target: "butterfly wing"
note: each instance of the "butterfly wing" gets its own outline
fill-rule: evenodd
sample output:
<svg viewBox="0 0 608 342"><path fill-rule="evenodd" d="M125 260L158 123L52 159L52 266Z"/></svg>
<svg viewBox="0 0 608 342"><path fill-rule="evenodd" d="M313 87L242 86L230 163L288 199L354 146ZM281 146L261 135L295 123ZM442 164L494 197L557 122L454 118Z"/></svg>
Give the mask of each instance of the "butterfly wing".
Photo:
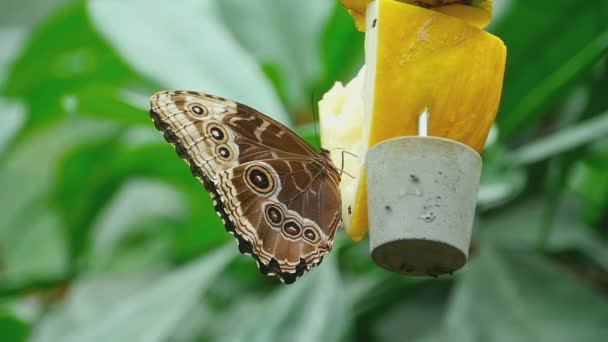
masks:
<svg viewBox="0 0 608 342"><path fill-rule="evenodd" d="M334 233L340 221L341 204L339 190L339 175L331 162L327 162L297 135L281 124L247 106L220 97L188 91L166 91L152 95L150 113L157 128L164 133L166 140L174 145L179 155L188 163L193 174L200 179L213 197L217 212L223 220L227 230L237 238L241 251L252 255L263 273L276 276L287 284L293 282L306 271L321 262L323 255L331 249Z"/></svg>
<svg viewBox="0 0 608 342"><path fill-rule="evenodd" d="M183 157L190 156L192 160L209 178L213 178L217 172L251 160L290 158L317 158L318 153L283 125L247 106L221 97L189 91L167 91L154 94L151 98L151 115L157 127L169 142L175 145L179 155Z"/></svg>
<svg viewBox="0 0 608 342"><path fill-rule="evenodd" d="M331 249L335 232L340 220L341 204L337 180L322 171L323 165L299 160L271 160L252 161L224 171L218 175L219 181L218 197L226 200L217 207L228 229L238 238L240 251L253 255L263 273L276 276L286 283L291 283L304 273L320 263L324 254L328 253Z"/></svg>

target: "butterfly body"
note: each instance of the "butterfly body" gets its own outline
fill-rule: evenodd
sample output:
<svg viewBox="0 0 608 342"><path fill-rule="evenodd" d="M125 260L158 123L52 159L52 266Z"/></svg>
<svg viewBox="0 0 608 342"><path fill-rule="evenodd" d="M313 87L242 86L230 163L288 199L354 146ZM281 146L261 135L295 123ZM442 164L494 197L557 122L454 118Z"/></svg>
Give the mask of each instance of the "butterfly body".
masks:
<svg viewBox="0 0 608 342"><path fill-rule="evenodd" d="M245 105L216 96L191 91L164 91L152 95L150 114L156 126L164 135L166 140L174 146L179 156L187 162L194 176L201 181L213 199L216 211L221 218L226 228L237 239L240 252L252 255L262 273L276 276L285 283L291 283L304 273L320 263L324 255L331 250L336 229L341 220L340 175L326 150L316 151L285 126Z"/></svg>

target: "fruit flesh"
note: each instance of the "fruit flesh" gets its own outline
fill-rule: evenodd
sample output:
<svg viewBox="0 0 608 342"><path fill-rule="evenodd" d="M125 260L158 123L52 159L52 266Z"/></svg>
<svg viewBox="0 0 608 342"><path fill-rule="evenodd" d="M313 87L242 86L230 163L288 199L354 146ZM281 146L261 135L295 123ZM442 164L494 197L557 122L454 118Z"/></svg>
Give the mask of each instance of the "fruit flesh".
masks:
<svg viewBox="0 0 608 342"><path fill-rule="evenodd" d="M377 39L375 50L366 50L366 61L376 61L376 66L368 65L368 77L366 81L374 84L372 118L368 145L372 146L378 142L397 136L418 135L418 122L420 114L428 107L430 114L427 134L447 138L461 142L480 152L484 144L498 109L503 81L506 52L506 48L500 39L459 19L429 10L389 0L379 0L378 6L377 26L366 33L366 40ZM375 75L370 75L369 70L375 71Z"/></svg>
<svg viewBox="0 0 608 342"><path fill-rule="evenodd" d="M483 29L491 22L493 5L492 0L396 0L404 3L431 9L444 14L459 18L478 28ZM366 31L366 12L367 6L370 0L342 0L343 5L355 20L355 24L359 31Z"/></svg>
<svg viewBox="0 0 608 342"><path fill-rule="evenodd" d="M319 104L320 132L323 146L330 151L332 159L336 165L342 166L345 173L341 178L340 189L343 202L342 214L343 226L346 230L351 226L358 187L359 180L365 178L362 174L364 157L367 146L363 130L364 110L362 92L364 81L365 68L363 68L355 78L345 86L337 82L331 90L325 94ZM350 236L358 242L363 236L358 237Z"/></svg>

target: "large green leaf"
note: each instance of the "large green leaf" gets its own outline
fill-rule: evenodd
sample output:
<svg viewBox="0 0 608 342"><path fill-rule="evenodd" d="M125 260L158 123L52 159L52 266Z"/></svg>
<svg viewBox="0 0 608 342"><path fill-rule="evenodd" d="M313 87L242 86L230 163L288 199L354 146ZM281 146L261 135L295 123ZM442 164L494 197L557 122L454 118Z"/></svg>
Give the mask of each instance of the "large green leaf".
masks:
<svg viewBox="0 0 608 342"><path fill-rule="evenodd" d="M333 12L328 21L324 31L321 43L321 52L323 64L323 69L322 76L317 87L315 96L319 98L332 87L335 82L339 81L345 84L349 82L357 73L364 63L364 33L360 32L355 28L353 18L350 16L341 3L336 1Z"/></svg>
<svg viewBox="0 0 608 342"><path fill-rule="evenodd" d="M322 29L333 7L332 1L320 0L311 0L302 2L290 1L260 0L261 1L219 0L222 17L227 26L243 46L259 60L263 63L276 65L282 73L286 93L287 101L291 108L310 105L311 89L321 71L320 54L319 48L321 40Z"/></svg>
<svg viewBox="0 0 608 342"><path fill-rule="evenodd" d="M56 121L68 112L70 101L74 102L71 94L90 84L109 84L118 87L135 78L131 71L96 33L89 22L84 6L80 3L61 11L35 30L20 55L12 66L3 91L9 96L23 98L29 112L26 128L34 128Z"/></svg>
<svg viewBox="0 0 608 342"><path fill-rule="evenodd" d="M343 336L350 321L349 314L350 303L347 299L343 290L343 285L338 276L334 258L328 257L320 266L292 285L282 287L267 298L241 298L232 310L216 317L210 323L210 331L203 335L213 340L234 341L334 341ZM234 322L240 322L238 330L234 328Z"/></svg>
<svg viewBox="0 0 608 342"><path fill-rule="evenodd" d="M171 215L175 220L179 220L182 224L170 227L175 245L175 256L180 259L196 256L200 251L214 247L229 238L214 210L209 196L199 182L191 174L187 166L176 154L172 146L165 143L136 145L128 138L133 136L127 133L111 136L101 141L81 146L68 155L60 166L57 185L54 192L54 198L67 226L71 243L72 257L78 258L89 253L89 244L94 243L98 237L91 236L96 225L103 224L97 221L106 219L102 216L107 206L116 207L116 201L122 201L120 207L126 211L120 218L105 229L112 230L129 227L135 224L134 220L147 220L154 216L163 216L171 208L176 209L178 201L166 204L167 195L148 196L144 202L133 199L126 202L116 197L119 190L134 178L144 178L158 180L187 196L188 202L181 205L178 215ZM136 215L138 209L146 202L152 202L146 207L151 208L161 206L166 210L147 211L145 215ZM98 255L91 262L96 265L100 260ZM156 139L160 140L160 134L153 132Z"/></svg>
<svg viewBox="0 0 608 342"><path fill-rule="evenodd" d="M215 247L219 244L231 238L226 232L215 211L209 195L197 179L193 177L188 167L176 154L173 147L163 142L156 144L148 144L132 147L126 147L114 156L113 167L111 174L115 177L126 179L135 175L159 180L172 185L187 195L190 211L184 226L176 231L177 235L175 245L177 259L187 259L198 255L201 251Z"/></svg>
<svg viewBox="0 0 608 342"><path fill-rule="evenodd" d="M0 273L0 282L3 286L2 291L12 292L11 288L27 284L43 283L48 279L67 277L69 270L66 238L63 232L63 225L59 216L55 211L41 203L30 207L17 218L11 222L12 226L20 229L3 232L1 244L3 267Z"/></svg>
<svg viewBox="0 0 608 342"><path fill-rule="evenodd" d="M135 126L152 127L152 123L148 113L149 109L147 101L143 107L133 101L124 90L115 88L110 85L94 85L81 89L73 95L76 103L74 110L80 114L104 120L111 120L129 126ZM147 100L148 96L144 95Z"/></svg>
<svg viewBox="0 0 608 342"><path fill-rule="evenodd" d="M89 267L93 269L136 270L163 267L171 259L173 238L187 217L190 206L185 202L183 194L178 192L176 188L164 183L147 179L134 178L124 183L108 205L100 211L91 230L90 238Z"/></svg>
<svg viewBox="0 0 608 342"><path fill-rule="evenodd" d="M540 199L527 200L514 205L510 208L486 217L477 218L476 222L481 241L491 241L505 245L533 249L540 246L552 253L575 251L580 252L605 270L608 270L608 245L599 235L586 227L582 220L583 214L578 203L568 196L557 199L556 210L550 210L546 203ZM548 214L553 216L548 218Z"/></svg>
<svg viewBox="0 0 608 342"><path fill-rule="evenodd" d="M404 340L404 332L407 332L407 336L408 340L413 341L426 336L431 332L435 331L437 327L436 320L444 314L447 304L449 292L450 288L446 282L440 281L429 281L415 288L411 287L405 291L401 291L399 298L394 298L391 304L383 306L384 310L379 311L378 315L375 319L370 333L374 340L383 341L387 342L392 341L399 342Z"/></svg>
<svg viewBox="0 0 608 342"><path fill-rule="evenodd" d="M111 174L112 162L118 149L120 131L102 140L74 147L58 167L57 182L53 199L61 213L66 226L66 232L70 242L70 258L77 260L88 248L90 241L90 233L92 224L100 212L113 197L121 184L121 180Z"/></svg>
<svg viewBox="0 0 608 342"><path fill-rule="evenodd" d="M8 275L11 280L42 277L62 271L65 266L65 236L62 231L64 226L62 221L50 202L50 193L55 183L59 165L66 152L86 142L97 141L115 133L117 127L110 124L75 119L44 130L20 144L8 153L0 167L0 206L2 210L2 220L0 220L0 252L2 256L4 277Z"/></svg>
<svg viewBox="0 0 608 342"><path fill-rule="evenodd" d="M76 341L80 342L99 341L163 341L172 335L176 326L197 304L199 299L226 265L236 254L232 245L220 249L164 276L150 283L144 288L133 288L119 300L112 297L112 292L105 292L109 298L99 298L96 294L103 293L104 288L90 288L89 293L81 293L82 297L73 297L67 301L66 305L47 319L52 320L40 326L43 328L34 333L33 341ZM95 305L95 297L106 302ZM88 312L86 316L78 316L79 311Z"/></svg>
<svg viewBox="0 0 608 342"><path fill-rule="evenodd" d="M608 112L604 112L591 119L575 124L570 127L558 131L551 135L525 145L513 152L513 158L512 162L516 165L527 164L536 162L565 153L576 148L593 142L600 138L608 136Z"/></svg>
<svg viewBox="0 0 608 342"><path fill-rule="evenodd" d="M521 248L509 249L495 248L491 243L483 247L479 255L474 258L467 267L466 276L455 288L445 320L446 328L443 335L443 340L458 341L535 341L539 342L582 341L602 341L608 339L608 316L608 300L597 291L586 286L565 271L538 255Z"/></svg>
<svg viewBox="0 0 608 342"><path fill-rule="evenodd" d="M287 118L269 82L259 68L254 58L247 53L231 35L225 23L220 20L216 1L181 0L178 4L157 0L138 0L126 2L118 1L88 0L88 11L97 29L112 45L129 64L142 73L165 87L176 89L197 90L227 97L252 106L269 114L280 121L286 122Z"/></svg>
<svg viewBox="0 0 608 342"><path fill-rule="evenodd" d="M509 49L503 98L498 119L504 138L520 132L518 130L533 127L544 113L549 113L549 109L559 100L559 96L564 94L575 86L581 75L590 69L600 57L608 52L608 32L604 23L608 12L608 3L604 1L594 1L590 3L573 2L568 0L544 0L530 1L514 0L506 13L493 28L496 35L502 38ZM568 29L559 29L567 24Z"/></svg>

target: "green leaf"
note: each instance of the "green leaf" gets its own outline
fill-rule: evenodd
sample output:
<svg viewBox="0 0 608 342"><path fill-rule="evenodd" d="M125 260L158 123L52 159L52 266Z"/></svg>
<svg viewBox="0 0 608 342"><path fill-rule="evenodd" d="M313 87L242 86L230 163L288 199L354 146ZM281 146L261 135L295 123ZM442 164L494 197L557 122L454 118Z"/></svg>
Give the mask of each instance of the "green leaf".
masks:
<svg viewBox="0 0 608 342"><path fill-rule="evenodd" d="M76 341L80 342L103 341L164 341L172 335L176 326L196 307L199 299L213 282L218 275L236 254L233 245L222 248L166 275L130 296L111 305L103 308L69 329L43 330L37 332L35 341ZM68 308L67 317L57 316L54 326L59 326L60 322L67 325L69 317L77 312L69 312L78 308Z"/></svg>
<svg viewBox="0 0 608 342"><path fill-rule="evenodd" d="M0 204L2 210L2 220L0 220L0 253L3 263L3 272L22 281L24 277L42 277L62 271L65 266L65 243L66 236L62 233L64 225L50 201L51 190L55 183L58 167L66 152L84 143L102 139L116 132L117 126L84 120L71 120L44 130L17 145L6 156L0 167Z"/></svg>
<svg viewBox="0 0 608 342"><path fill-rule="evenodd" d="M89 268L96 270L131 271L165 266L171 258L172 244L179 228L183 226L190 208L182 193L178 192L176 188L164 183L147 179L134 178L125 182L107 206L101 210L91 230L91 248L89 260Z"/></svg>
<svg viewBox="0 0 608 342"><path fill-rule="evenodd" d="M536 254L521 248L509 249L497 248L487 243L467 266L466 275L454 290L450 306L445 319L445 330L443 336L451 341L538 341L563 342L576 340L585 341L602 341L608 339L608 319L605 314L608 310L608 301L597 292L582 284L570 274Z"/></svg>
<svg viewBox="0 0 608 342"><path fill-rule="evenodd" d="M7 342L25 342L28 336L30 328L26 323L19 320L4 313L0 312L0 333L2 336L2 341Z"/></svg>
<svg viewBox="0 0 608 342"><path fill-rule="evenodd" d="M308 107L310 99L312 87L317 80L321 67L319 46L323 27L332 9L332 2L323 0L293 1L258 0L259 1L223 0L218 2L223 20L227 26L241 44L255 57L265 65L270 63L276 66L282 71L288 108Z"/></svg>
<svg viewBox="0 0 608 342"><path fill-rule="evenodd" d="M315 149L319 150L320 146L319 145L320 138L319 133L318 123L313 122L313 123L308 125L300 126L296 129L298 136L299 136Z"/></svg>
<svg viewBox="0 0 608 342"><path fill-rule="evenodd" d="M584 208L586 221L595 225L606 215L606 208L608 208L608 179L607 175L608 165L608 139L603 139L594 145L587 154L586 158L575 163L568 176L567 180L568 188L581 198L584 203Z"/></svg>
<svg viewBox="0 0 608 342"><path fill-rule="evenodd" d="M119 133L87 145L78 146L71 151L62 162L58 170L56 188L53 192L53 199L57 204L67 228L66 233L70 240L70 256L72 260L77 260L86 252L91 241L90 236L93 222L100 212L113 197L123 179L114 178L111 172L112 163L118 147L117 139Z"/></svg>
<svg viewBox="0 0 608 342"><path fill-rule="evenodd" d="M525 189L527 178L526 174L523 168L514 164L512 154L502 144L495 144L484 150L483 155L483 165L479 188L477 196L477 205L484 210L501 206L511 201Z"/></svg>
<svg viewBox="0 0 608 342"><path fill-rule="evenodd" d="M331 88L335 82L339 81L345 84L349 82L357 73L364 63L364 33L358 31L355 27L353 19L348 12L340 2L335 2L333 12L325 28L322 39L321 46L321 50L323 65L323 71L322 76L316 90L319 92L318 98Z"/></svg>
<svg viewBox="0 0 608 342"><path fill-rule="evenodd" d="M502 38L509 50L502 103L498 120L503 138L517 134L518 130L533 127L559 97L576 85L577 78L592 67L598 59L608 51L608 32L602 23L608 12L608 2L598 2L591 6L567 0L540 0L536 1L513 1L508 12L494 27L495 34ZM558 30L558 28L567 21L568 30Z"/></svg>
<svg viewBox="0 0 608 342"><path fill-rule="evenodd" d="M516 165L522 165L536 162L567 152L583 145L588 144L600 138L608 136L608 111L595 117L576 124L568 128L564 129L525 145L513 152L513 163Z"/></svg>
<svg viewBox="0 0 608 342"><path fill-rule="evenodd" d="M262 70L266 76L272 84L278 96L283 104L289 103L285 82L284 74L276 64L270 63L262 63L261 66Z"/></svg>
<svg viewBox="0 0 608 342"><path fill-rule="evenodd" d="M25 118L24 109L22 104L17 103L0 98L0 105L3 109L3 123L0 127L0 159L5 151L8 148L23 125Z"/></svg>
<svg viewBox="0 0 608 342"><path fill-rule="evenodd" d="M270 84L256 63L231 35L225 24L220 20L216 2L187 0L181 1L179 5L158 0L139 0L126 2L98 0L87 1L89 14L96 28L112 45L125 60L137 70L167 88L201 91L230 98L247 104L268 114L285 123L287 118Z"/></svg>
<svg viewBox="0 0 608 342"><path fill-rule="evenodd" d="M115 197L120 188L133 178L145 178L157 180L172 186L187 197L188 201L182 204L179 216L172 216L182 224L172 228L174 238L169 239L175 243L175 256L179 259L186 259L198 255L201 251L215 247L229 238L215 212L209 196L202 186L191 174L187 166L176 154L172 146L166 143L129 146L128 135L121 135L120 140L116 135L95 143L83 146L71 153L61 165L54 197L68 227L73 259L88 254L90 243L94 243L95 239L92 235L96 220L101 218L104 208L120 198ZM142 220L167 211L159 210L140 216L124 215L108 229L112 230L131 225L136 217ZM154 200L154 196L142 201L133 200L121 206L133 211L147 201L153 201L155 205L147 205L151 208L159 205L168 197L159 195L160 199ZM96 264L101 259L98 254L90 261ZM166 209L175 208L176 201L174 205L168 204ZM155 136L161 135L155 132Z"/></svg>
<svg viewBox="0 0 608 342"><path fill-rule="evenodd" d="M404 340L404 332L405 330L409 341L416 341L427 336L437 329L437 318L442 317L448 302L449 288L445 282L439 281L429 281L415 288L411 287L406 290L400 291L400 298L394 298L391 306L387 305L382 307L386 309L379 311L376 316L371 318L376 322L373 323L371 333L373 337L371 340L384 341L394 341L396 342Z"/></svg>
<svg viewBox="0 0 608 342"><path fill-rule="evenodd" d="M23 46L27 39L27 30L23 28L13 27L4 27L0 24L0 43L2 47L0 50L0 89L4 88L5 80L9 73L9 69L20 53ZM5 14L9 12L1 12Z"/></svg>
<svg viewBox="0 0 608 342"><path fill-rule="evenodd" d="M29 110L29 114L26 129L35 128L57 120L65 115L67 102L72 92L78 91L92 83L111 85L119 87L132 79L133 75L131 71L102 40L90 24L83 4L79 3L60 12L35 31L11 68L3 90L8 96L23 98Z"/></svg>
<svg viewBox="0 0 608 342"><path fill-rule="evenodd" d="M608 271L608 244L597 234L584 225L581 219L582 215L579 204L570 197L558 198L556 210L549 212L554 215L547 220L545 202L537 198L532 200L521 201L515 205L487 217L479 217L476 221L482 242L489 241L509 246L524 246L532 250L539 244L544 244L547 251L554 253L573 251L581 252L602 268ZM547 231L551 233L548 237L544 235ZM551 227L545 227L548 223Z"/></svg>
<svg viewBox="0 0 608 342"><path fill-rule="evenodd" d="M289 286L283 286L266 298L241 298L234 309L216 317L210 322L209 327L212 333L209 337L213 340L236 341L338 341L344 334L349 320L349 303L346 299L341 282L336 271L334 257L327 257L319 268L308 273L294 284ZM238 329L234 329L234 322L240 322Z"/></svg>
<svg viewBox="0 0 608 342"><path fill-rule="evenodd" d="M590 78L589 82L585 84L589 91L587 104L583 111L586 118L608 110L608 103L605 97L608 92L608 54L605 55L593 68L590 73Z"/></svg>
<svg viewBox="0 0 608 342"><path fill-rule="evenodd" d="M178 259L186 259L196 256L201 252L215 247L231 238L227 233L215 211L210 197L202 185L191 173L187 165L177 156L173 147L163 142L158 144L152 144L127 148L114 155L113 168L111 174L120 179L126 179L135 175L159 180L172 185L177 188L186 195L191 209L184 227L176 230L177 236L175 242L175 254Z"/></svg>
<svg viewBox="0 0 608 342"><path fill-rule="evenodd" d="M0 284L11 287L31 283L42 282L46 279L63 276L69 272L68 265L67 243L63 230L63 226L59 216L54 210L41 205L31 207L11 224L20 229L5 232L2 237L1 246L3 267L0 273ZM5 292L12 293L9 289Z"/></svg>
<svg viewBox="0 0 608 342"><path fill-rule="evenodd" d="M110 86L94 85L83 89L74 94L76 105L75 111L82 115L105 120L109 120L126 125L147 127L151 127L151 121L148 115L149 107L144 108L138 107L128 102L126 95L121 94L119 89Z"/></svg>
<svg viewBox="0 0 608 342"><path fill-rule="evenodd" d="M76 0L59 0L55 1L37 0L23 0L25 1L13 2L7 2L3 4L3 10L0 14L0 21L3 25L12 26L20 26L28 28L34 25L46 17L50 15L59 8L65 7L68 4L76 2Z"/></svg>

